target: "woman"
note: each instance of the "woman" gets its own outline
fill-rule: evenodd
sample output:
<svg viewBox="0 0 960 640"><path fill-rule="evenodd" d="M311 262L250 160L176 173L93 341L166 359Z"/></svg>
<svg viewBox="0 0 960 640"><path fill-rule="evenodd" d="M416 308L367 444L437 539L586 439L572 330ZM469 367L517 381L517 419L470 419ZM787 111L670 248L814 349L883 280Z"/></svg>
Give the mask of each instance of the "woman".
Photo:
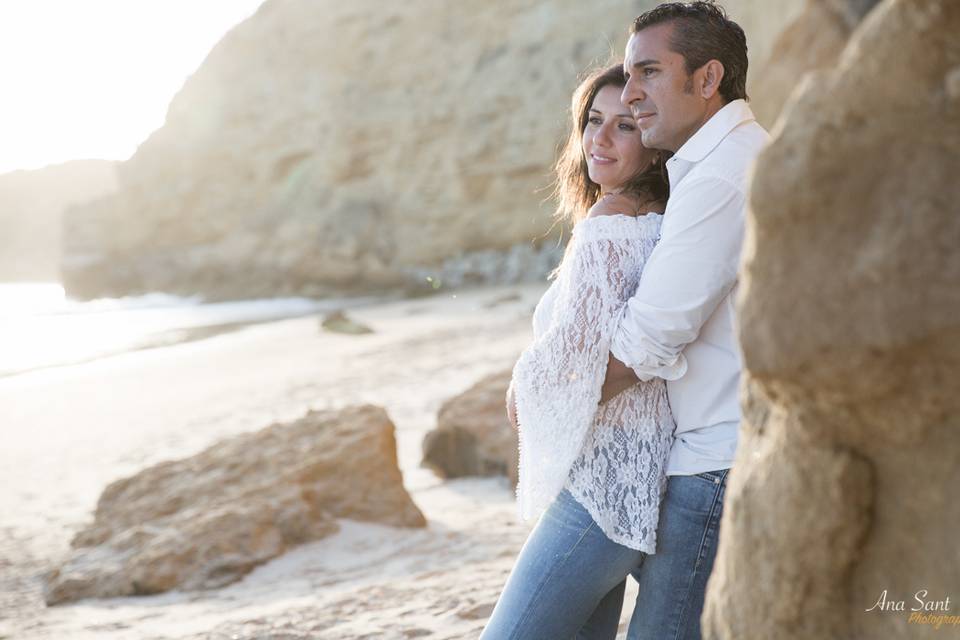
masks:
<svg viewBox="0 0 960 640"><path fill-rule="evenodd" d="M662 174L660 153L644 148L635 121L619 99L625 81L619 64L593 73L580 86L573 97L571 136L557 163L558 216L574 222L573 234L553 281L534 311L534 341L517 360L508 394L508 412L520 435L520 472L517 493L521 517L529 519L546 510L525 544L481 638L495 640L522 639L616 638L626 577L654 549L659 505L666 484L664 470L672 439L673 424L662 379L639 383L599 405L610 341L623 307L637 286L643 264L656 243L668 189ZM597 215L592 205L609 194L629 195L636 208L614 215Z"/></svg>

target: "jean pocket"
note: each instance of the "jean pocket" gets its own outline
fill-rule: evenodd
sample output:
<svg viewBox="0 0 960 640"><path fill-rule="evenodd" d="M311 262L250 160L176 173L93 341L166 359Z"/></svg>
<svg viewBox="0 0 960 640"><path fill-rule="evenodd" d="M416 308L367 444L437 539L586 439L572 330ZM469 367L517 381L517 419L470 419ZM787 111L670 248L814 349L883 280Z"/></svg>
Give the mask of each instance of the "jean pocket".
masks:
<svg viewBox="0 0 960 640"><path fill-rule="evenodd" d="M726 477L728 470L721 470L717 471L711 471L694 474L697 477L717 485L721 484Z"/></svg>

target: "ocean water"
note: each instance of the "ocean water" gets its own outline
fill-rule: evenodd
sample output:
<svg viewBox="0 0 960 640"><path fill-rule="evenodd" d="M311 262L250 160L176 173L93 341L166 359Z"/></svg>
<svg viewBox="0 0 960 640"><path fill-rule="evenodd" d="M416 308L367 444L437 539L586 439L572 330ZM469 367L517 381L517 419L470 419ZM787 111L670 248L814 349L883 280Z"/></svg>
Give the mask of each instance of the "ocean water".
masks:
<svg viewBox="0 0 960 640"><path fill-rule="evenodd" d="M327 312L333 309L367 303L374 299L339 299L277 298L205 303L198 297L182 297L159 293L127 297L79 301L68 298L59 283L0 283L0 376L8 376L40 368L76 364L136 349L169 345L210 334L214 334L253 323Z"/></svg>

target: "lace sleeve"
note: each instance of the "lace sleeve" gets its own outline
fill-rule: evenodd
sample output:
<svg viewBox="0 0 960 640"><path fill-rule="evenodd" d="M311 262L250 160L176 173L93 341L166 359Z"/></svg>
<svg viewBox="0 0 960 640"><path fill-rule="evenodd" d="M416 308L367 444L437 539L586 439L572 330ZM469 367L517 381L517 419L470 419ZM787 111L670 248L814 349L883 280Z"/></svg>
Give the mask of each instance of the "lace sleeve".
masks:
<svg viewBox="0 0 960 640"><path fill-rule="evenodd" d="M596 417L609 353L609 344L623 306L636 288L640 269L655 240L655 222L640 218L616 215L585 219L576 225L566 257L557 276L555 298L547 327L520 356L513 370L513 381L520 435L519 475L517 494L521 518L528 519L536 515L558 495Z"/></svg>

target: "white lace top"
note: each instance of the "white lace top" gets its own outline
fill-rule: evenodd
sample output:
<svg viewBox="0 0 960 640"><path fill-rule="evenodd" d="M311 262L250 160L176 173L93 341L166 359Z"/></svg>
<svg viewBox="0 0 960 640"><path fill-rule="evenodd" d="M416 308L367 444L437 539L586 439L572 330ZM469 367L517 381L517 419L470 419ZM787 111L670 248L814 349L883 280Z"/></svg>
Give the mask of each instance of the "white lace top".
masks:
<svg viewBox="0 0 960 640"><path fill-rule="evenodd" d="M598 408L602 384L606 373L610 341L626 302L635 290L643 266L657 240L662 216L654 213L636 217L617 215L584 219L575 225L567 255L557 276L536 307L533 318L534 340L516 362L512 378L520 434L518 502L521 519L531 519L543 511L565 487L587 510L604 533L614 542L649 553L654 553L660 501L666 486L665 467L672 442L674 426L662 378L636 384Z"/></svg>

